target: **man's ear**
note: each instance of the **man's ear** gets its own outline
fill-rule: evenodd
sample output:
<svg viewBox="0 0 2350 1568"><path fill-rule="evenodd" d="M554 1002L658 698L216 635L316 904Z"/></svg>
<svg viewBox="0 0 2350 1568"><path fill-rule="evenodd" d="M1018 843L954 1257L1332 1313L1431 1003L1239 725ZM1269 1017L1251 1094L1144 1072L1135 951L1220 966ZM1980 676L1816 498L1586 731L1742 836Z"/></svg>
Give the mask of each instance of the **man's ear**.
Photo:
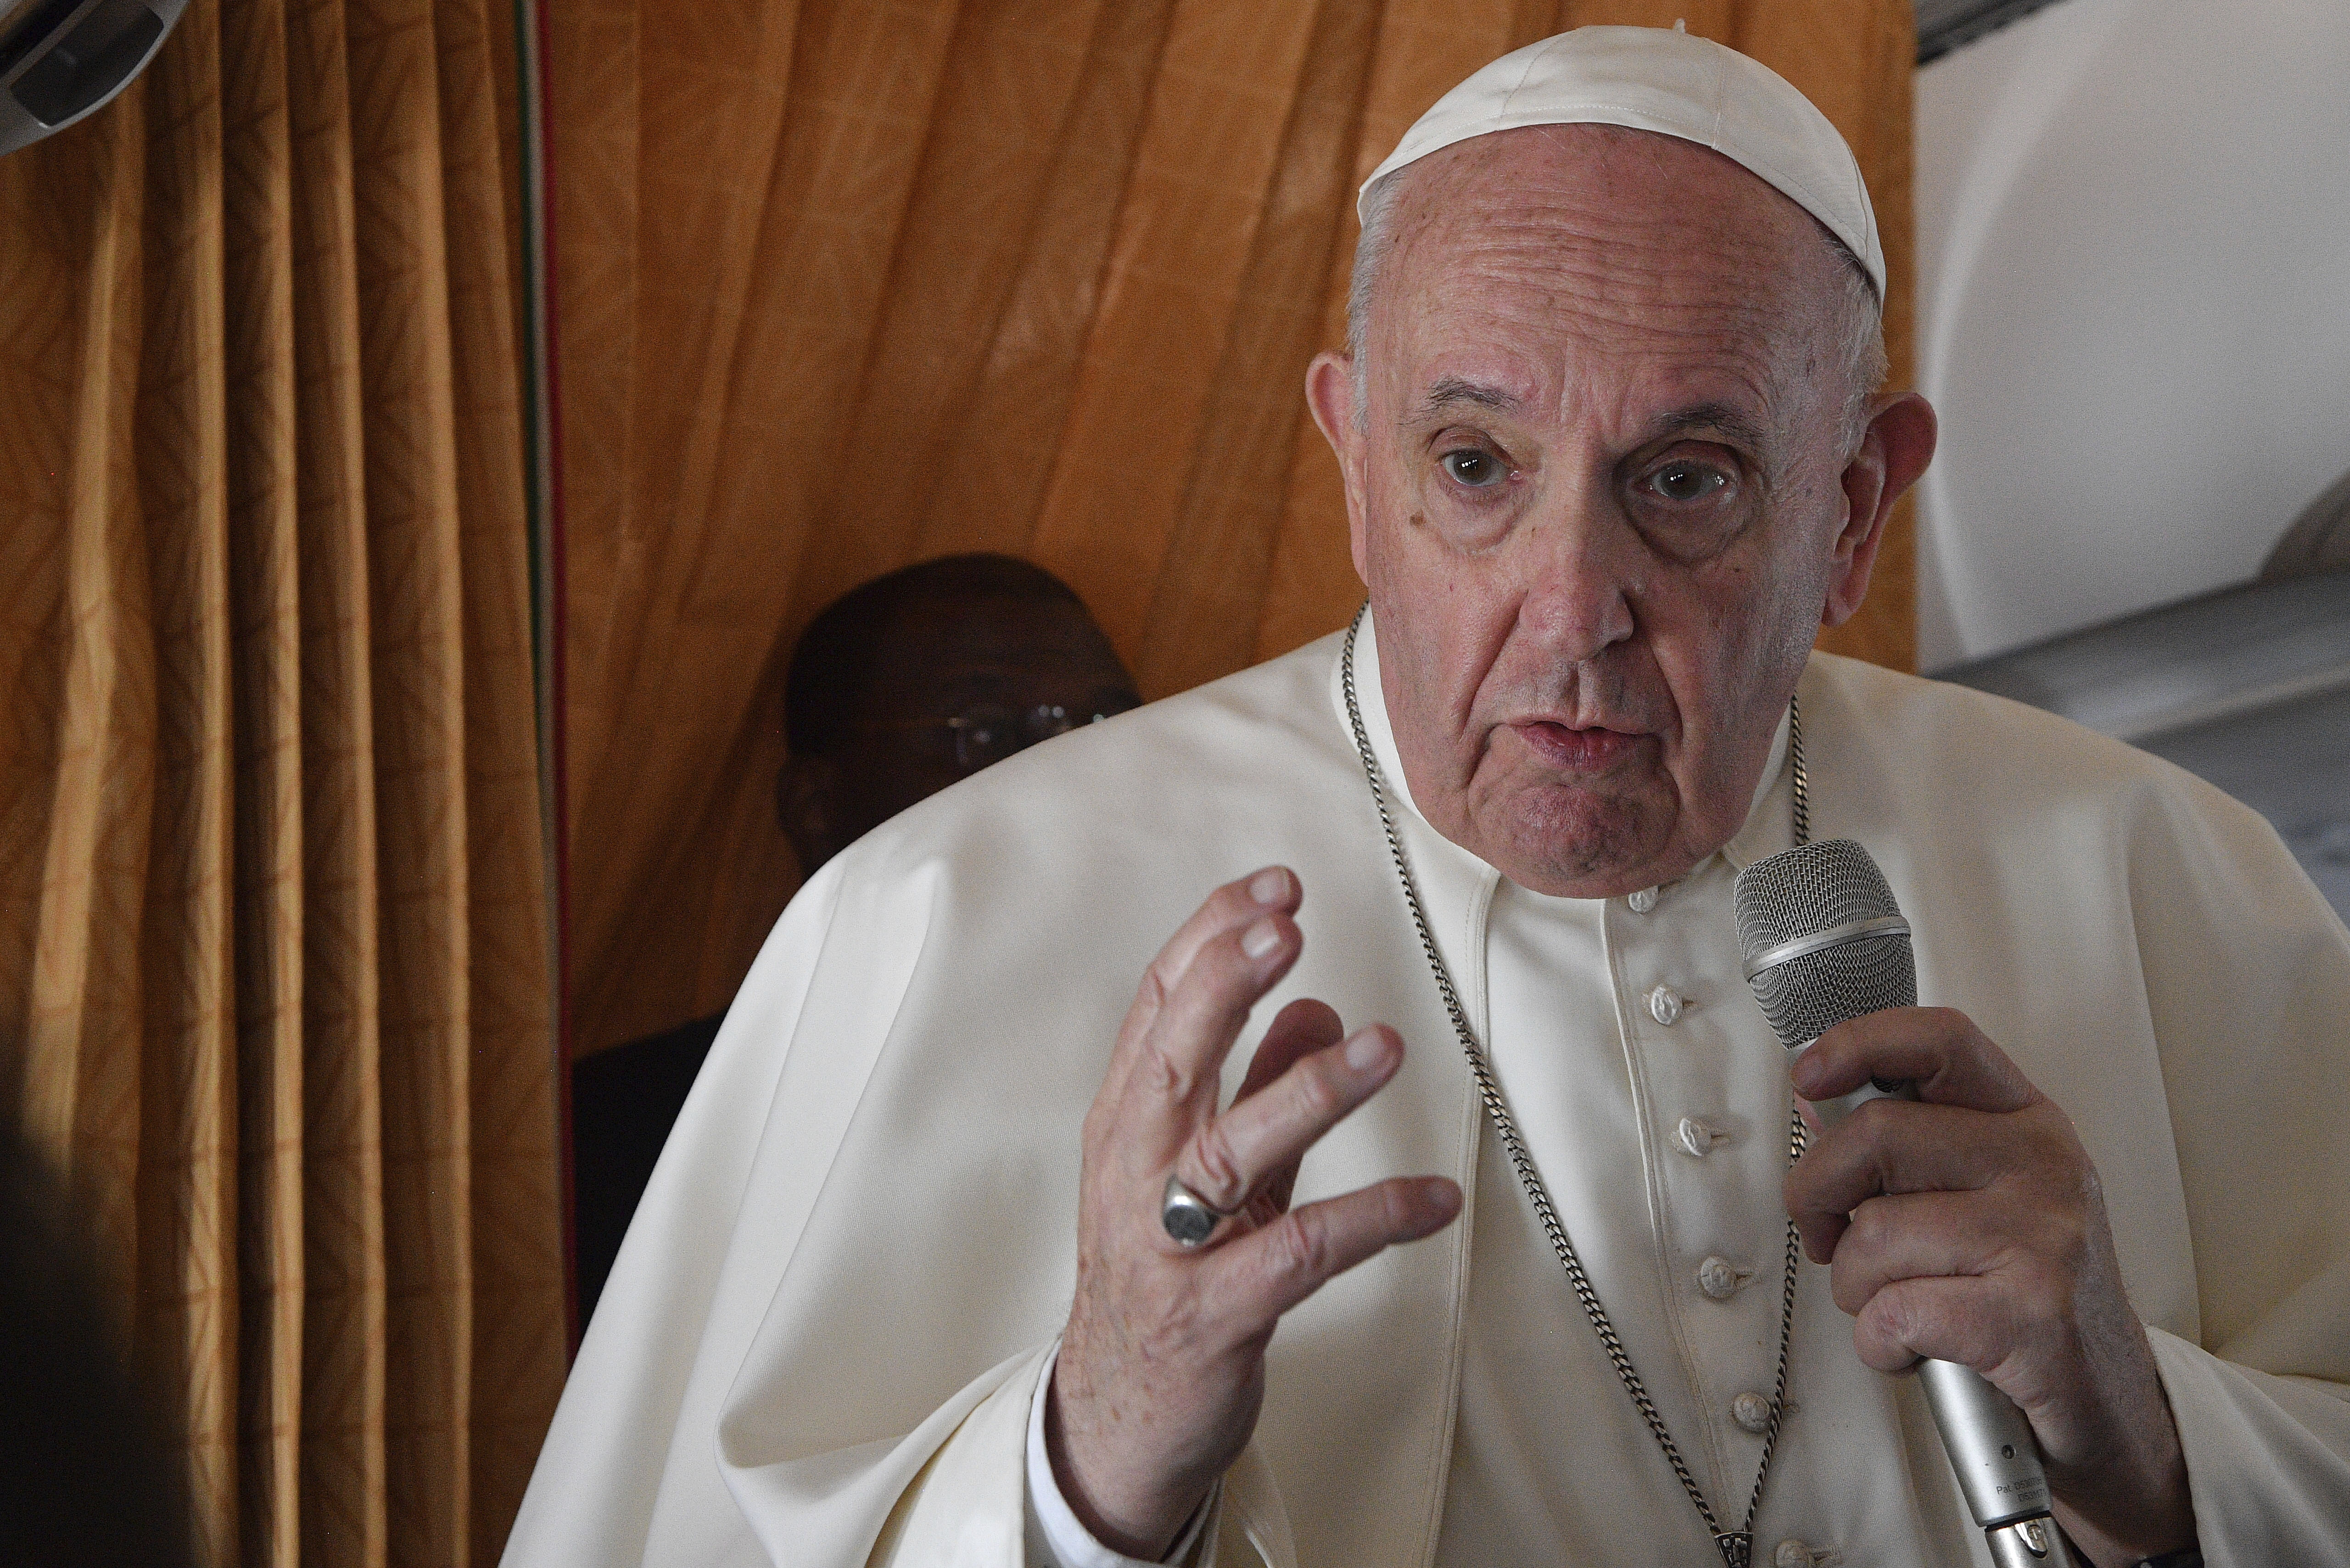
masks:
<svg viewBox="0 0 2350 1568"><path fill-rule="evenodd" d="M776 802L780 826L797 859L804 878L843 846L837 841L839 828L832 805L837 784L837 769L830 757L788 756L777 781Z"/></svg>
<svg viewBox="0 0 2350 1568"><path fill-rule="evenodd" d="M1846 522L1835 541L1830 584L1821 616L1823 627L1837 627L1856 614L1866 593L1883 537L1896 504L1929 466L1938 440L1938 420L1923 396L1910 392L1879 397L1864 437L1842 475L1842 486L1848 504Z"/></svg>
<svg viewBox="0 0 2350 1568"><path fill-rule="evenodd" d="M1367 585L1363 468L1366 441L1355 410L1355 383L1351 358L1344 354L1326 350L1315 357L1307 369L1305 395L1316 424L1333 450L1341 472L1348 513L1351 556L1358 576Z"/></svg>

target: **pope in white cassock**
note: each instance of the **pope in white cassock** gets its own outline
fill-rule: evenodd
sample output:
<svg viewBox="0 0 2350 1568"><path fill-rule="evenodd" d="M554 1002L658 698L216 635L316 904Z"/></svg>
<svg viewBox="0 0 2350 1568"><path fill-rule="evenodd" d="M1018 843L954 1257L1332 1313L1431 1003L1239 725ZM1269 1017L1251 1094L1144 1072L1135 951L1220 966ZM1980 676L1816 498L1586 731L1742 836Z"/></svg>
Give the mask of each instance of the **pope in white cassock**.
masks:
<svg viewBox="0 0 2350 1568"><path fill-rule="evenodd" d="M1922 1355L1970 1364L2017 1401L2045 1452L2058 1518L2092 1563L2350 1563L2350 939L2262 821L2167 763L2002 701L1809 651L1859 604L1891 505L1930 459L1935 421L1918 396L1877 394L1882 255L1856 162L1816 109L1753 61L1677 32L1593 27L1508 56L1447 95L1366 185L1348 352L1315 360L1306 395L1340 462L1368 610L1354 632L1031 751L910 811L828 863L791 904L730 1012L606 1288L510 1543L508 1565L1211 1563L1395 1566L1721 1563L1720 1533L1771 1565L1985 1562L1907 1365ZM1793 844L1806 800L1811 831L1867 847L1916 928L1923 1008L1882 1012L1833 1030L1791 1064L1742 980L1729 889L1738 868ZM1817 1134L1791 1169L1791 1116L1877 1076L1920 1085ZM1613 1363L1532 1207L1527 1179L1546 1189L1623 1352ZM1513 1168L1467 1052L1485 1052L1532 1168ZM1212 1211L1202 1245L1173 1239L1168 1199Z"/></svg>

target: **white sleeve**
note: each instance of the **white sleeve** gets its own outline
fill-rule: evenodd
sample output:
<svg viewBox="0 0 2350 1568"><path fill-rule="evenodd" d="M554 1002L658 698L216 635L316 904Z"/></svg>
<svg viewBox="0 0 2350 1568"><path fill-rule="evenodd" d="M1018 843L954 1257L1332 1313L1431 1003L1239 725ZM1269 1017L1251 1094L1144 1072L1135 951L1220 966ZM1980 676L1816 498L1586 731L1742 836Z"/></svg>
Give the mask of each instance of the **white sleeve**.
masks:
<svg viewBox="0 0 2350 1568"><path fill-rule="evenodd" d="M1029 1413L1026 1446L1026 1549L1030 1568L1159 1568L1155 1564L1117 1553L1097 1541L1077 1518L1061 1492L1054 1477L1045 1439L1045 1417L1058 1347L1037 1381ZM1161 1564L1187 1562L1217 1506L1221 1480L1196 1511Z"/></svg>
<svg viewBox="0 0 2350 1568"><path fill-rule="evenodd" d="M2320 1379L2276 1376L2235 1365L2161 1330L2149 1329L2149 1337L2187 1460L2199 1542L2208 1568L2251 1568L2277 1563L2350 1563L2350 1389Z"/></svg>
<svg viewBox="0 0 2350 1568"><path fill-rule="evenodd" d="M2264 821L2201 785L2183 784L2166 818L2135 828L2133 912L2185 1207L2195 1290L2193 1309L2148 1332L2186 1459L2199 1544L2210 1568L2314 1563L2350 1568L2350 1164L2338 1127L2345 1086L2350 1079L2350 935Z"/></svg>

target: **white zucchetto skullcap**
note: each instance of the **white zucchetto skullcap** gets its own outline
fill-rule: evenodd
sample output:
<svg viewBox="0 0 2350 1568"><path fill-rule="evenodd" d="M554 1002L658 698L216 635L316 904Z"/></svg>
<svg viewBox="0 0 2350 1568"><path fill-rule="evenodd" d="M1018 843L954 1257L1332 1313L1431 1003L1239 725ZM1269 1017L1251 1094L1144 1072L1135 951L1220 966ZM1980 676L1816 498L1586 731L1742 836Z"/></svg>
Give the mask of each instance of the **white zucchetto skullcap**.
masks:
<svg viewBox="0 0 2350 1568"><path fill-rule="evenodd" d="M1548 124L1601 123L1660 133L1702 145L1731 158L1794 201L1830 230L1860 261L1882 300L1887 271L1869 196L1856 160L1839 132L1815 106L1783 78L1747 56L1681 30L1593 25L1513 51L1482 67L1448 92L1414 124L1361 188L1365 193L1382 178L1444 147L1502 130Z"/></svg>

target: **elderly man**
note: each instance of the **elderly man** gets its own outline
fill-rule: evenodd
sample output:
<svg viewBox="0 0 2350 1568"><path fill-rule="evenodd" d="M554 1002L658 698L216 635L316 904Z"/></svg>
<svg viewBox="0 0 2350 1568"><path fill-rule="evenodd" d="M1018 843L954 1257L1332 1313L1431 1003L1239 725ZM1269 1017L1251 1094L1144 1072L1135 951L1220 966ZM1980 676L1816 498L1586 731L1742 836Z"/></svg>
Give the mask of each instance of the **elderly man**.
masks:
<svg viewBox="0 0 2350 1568"><path fill-rule="evenodd" d="M1317 359L1306 390L1342 467L1368 611L1347 634L1017 758L914 809L830 863L788 910L737 1004L623 1252L517 1525L510 1563L1969 1563L1981 1552L1906 1365L1926 1355L1975 1366L2020 1405L2046 1456L2058 1517L2092 1562L2341 1563L2350 1552L2350 1175L2339 1150L2350 940L2257 817L2171 769L2042 714L1808 651L1859 603L1891 505L1929 461L1934 420L1918 398L1874 395L1881 254L1850 152L1801 96L1752 61L1679 33L1596 27L1497 61L1433 109L1367 187L1347 356ZM1924 994L1958 1009L1887 1011L1828 1033L1790 1068L1740 976L1730 880L1810 829L1868 846L1915 922ZM1878 1077L1916 1081L1921 1104L1883 1103L1819 1136L1791 1170L1791 1113Z"/></svg>

